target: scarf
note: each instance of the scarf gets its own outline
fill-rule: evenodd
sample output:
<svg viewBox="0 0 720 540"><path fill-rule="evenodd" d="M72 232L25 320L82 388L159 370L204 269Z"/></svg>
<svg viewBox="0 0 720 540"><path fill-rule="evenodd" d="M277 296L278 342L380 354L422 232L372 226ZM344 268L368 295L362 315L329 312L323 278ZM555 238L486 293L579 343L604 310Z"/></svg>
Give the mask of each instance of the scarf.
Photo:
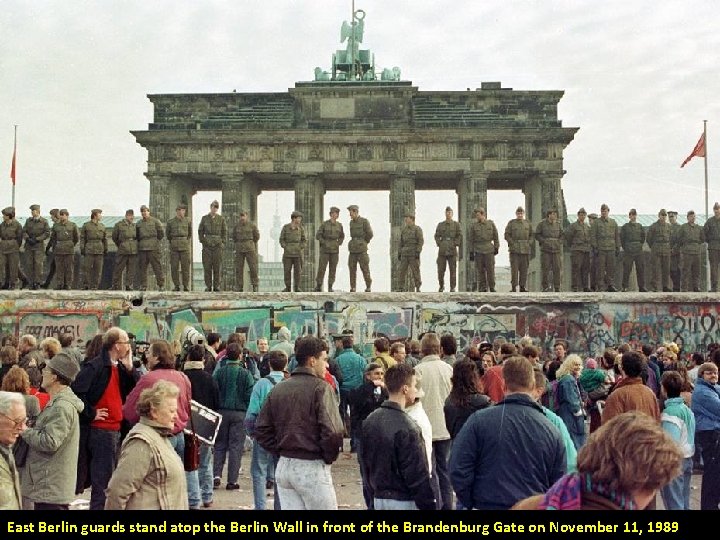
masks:
<svg viewBox="0 0 720 540"><path fill-rule="evenodd" d="M547 491L538 507L541 510L582 510L582 493L593 493L601 496L616 504L625 510L635 510L635 504L630 496L609 489L602 484L594 484L589 473L582 474L572 473L562 477Z"/></svg>

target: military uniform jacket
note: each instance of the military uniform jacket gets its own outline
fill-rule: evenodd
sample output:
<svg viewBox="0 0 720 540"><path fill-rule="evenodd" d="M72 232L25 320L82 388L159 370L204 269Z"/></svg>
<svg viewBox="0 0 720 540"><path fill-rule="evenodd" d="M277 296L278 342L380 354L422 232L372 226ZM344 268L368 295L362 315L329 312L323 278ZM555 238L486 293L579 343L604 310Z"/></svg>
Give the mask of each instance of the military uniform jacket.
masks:
<svg viewBox="0 0 720 540"><path fill-rule="evenodd" d="M239 223L235 226L233 234L236 252L257 252L257 245L260 236L257 226L253 223L248 221L246 224Z"/></svg>
<svg viewBox="0 0 720 540"><path fill-rule="evenodd" d="M666 255L670 254L671 244L671 227L669 223L658 220L649 227L646 236L647 242L653 253L660 255Z"/></svg>
<svg viewBox="0 0 720 540"><path fill-rule="evenodd" d="M370 242L374 235L369 222L366 218L358 217L354 220L351 220L349 226L351 239L348 246L349 253L366 253L368 248L367 244Z"/></svg>
<svg viewBox="0 0 720 540"><path fill-rule="evenodd" d="M535 233L535 237L538 242L542 252L551 253L556 253L561 252L563 235L563 230L559 222L551 223L546 219L537 224Z"/></svg>
<svg viewBox="0 0 720 540"><path fill-rule="evenodd" d="M190 251L192 239L192 224L189 218L185 217L181 219L176 216L168 221L166 228L166 235L170 244L171 251L180 252Z"/></svg>
<svg viewBox="0 0 720 540"><path fill-rule="evenodd" d="M301 224L296 228L292 228L292 224L288 223L282 229L279 240L281 246L284 250L283 257L302 257L307 243L306 233L304 228Z"/></svg>
<svg viewBox="0 0 720 540"><path fill-rule="evenodd" d="M568 226L568 227L565 231L565 241L570 250L570 251L583 252L589 253L591 249L591 244L590 240L591 226L586 222L577 221Z"/></svg>
<svg viewBox="0 0 720 540"><path fill-rule="evenodd" d="M107 246L106 229L103 223L88 221L82 226L80 237L80 245L81 253L88 255L102 255L107 253Z"/></svg>
<svg viewBox="0 0 720 540"><path fill-rule="evenodd" d="M463 240L462 229L460 225L457 221L452 221L444 220L437 225L434 237L436 244L439 248L438 255L442 257L456 257L458 249L462 251Z"/></svg>
<svg viewBox="0 0 720 540"><path fill-rule="evenodd" d="M23 228L23 232L25 240L25 250L42 250L44 247L44 241L50 237L50 228L48 222L45 218L39 216L38 218L28 218L25 223Z"/></svg>
<svg viewBox="0 0 720 540"><path fill-rule="evenodd" d="M342 224L337 221L334 223L330 220L326 220L321 225L317 231L316 238L319 242L320 252L325 253L339 253L339 247L344 241L345 236Z"/></svg>
<svg viewBox="0 0 720 540"><path fill-rule="evenodd" d="M137 228L135 222L129 222L125 219L124 219L117 223L116 223L113 229L112 238L117 247L117 255L136 255L138 250L137 243Z"/></svg>
<svg viewBox="0 0 720 540"><path fill-rule="evenodd" d="M616 251L620 249L620 240L619 229L614 219L610 218L598 218L591 228L591 243L593 248L599 251Z"/></svg>
<svg viewBox="0 0 720 540"><path fill-rule="evenodd" d="M212 248L221 247L225 243L227 235L227 230L225 217L217 213L213 219L212 214L206 214L201 220L198 231L199 239L200 243L206 248Z"/></svg>
<svg viewBox="0 0 720 540"><path fill-rule="evenodd" d="M73 222L69 221L62 223L59 221L54 224L52 229L50 241L56 255L72 255L74 252L74 248L79 240L79 234L77 226Z"/></svg>
<svg viewBox="0 0 720 540"><path fill-rule="evenodd" d="M681 227L679 223L670 224L670 245L672 253L676 254L680 253L680 246L678 241Z"/></svg>
<svg viewBox="0 0 720 540"><path fill-rule="evenodd" d="M621 244L624 251L630 253L637 253L642 252L646 237L646 232L643 226L639 223L634 223L628 222L623 225L620 232Z"/></svg>
<svg viewBox="0 0 720 540"><path fill-rule="evenodd" d="M424 243L423 233L421 228L416 225L404 225L401 230L400 239L400 253L401 257L410 259L419 257L421 251Z"/></svg>
<svg viewBox="0 0 720 540"><path fill-rule="evenodd" d="M160 220L150 215L147 220L142 219L136 224L138 245L138 251L155 251L160 249L160 242L164 237L164 229Z"/></svg>
<svg viewBox="0 0 720 540"><path fill-rule="evenodd" d="M706 221L704 225L704 229L705 239L708 244L708 249L713 250L720 250L720 219L713 216Z"/></svg>
<svg viewBox="0 0 720 540"><path fill-rule="evenodd" d="M696 255L701 253L702 249L702 245L705 241L704 228L695 223L685 223L680 227L680 231L678 237L678 246L682 254L687 255Z"/></svg>
<svg viewBox="0 0 720 540"><path fill-rule="evenodd" d="M0 224L0 253L7 254L19 252L20 245L22 244L23 230L18 221L13 218L7 222L3 220Z"/></svg>
<svg viewBox="0 0 720 540"><path fill-rule="evenodd" d="M505 230L504 237L508 244L509 253L518 254L530 254L532 244L534 241L534 236L531 224L525 219L514 219L508 222Z"/></svg>
<svg viewBox="0 0 720 540"><path fill-rule="evenodd" d="M488 219L483 222L475 221L470 225L468 233L468 242L469 248L472 253L486 254L493 253L497 254L499 249L499 235L496 227L493 221Z"/></svg>

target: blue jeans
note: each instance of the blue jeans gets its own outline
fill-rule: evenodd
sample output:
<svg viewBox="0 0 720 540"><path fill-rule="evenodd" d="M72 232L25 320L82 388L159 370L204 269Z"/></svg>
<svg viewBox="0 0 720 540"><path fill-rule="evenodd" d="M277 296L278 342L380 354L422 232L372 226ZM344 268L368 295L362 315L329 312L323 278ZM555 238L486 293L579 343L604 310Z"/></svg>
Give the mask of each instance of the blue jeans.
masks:
<svg viewBox="0 0 720 540"><path fill-rule="evenodd" d="M693 457L683 459L682 466L680 475L673 480L667 485L661 489L661 495L666 510L690 510L690 500L691 480L693 468Z"/></svg>
<svg viewBox="0 0 720 540"><path fill-rule="evenodd" d="M367 509L370 510L374 509L374 502L368 482L367 473L362 461L362 439L358 439L356 446L356 454L359 465L359 469L362 483L362 488L363 496Z"/></svg>
<svg viewBox="0 0 720 540"><path fill-rule="evenodd" d="M281 457L277 463L276 472L276 483L283 510L337 510L337 501L331 473L331 466L320 460L304 460L296 458Z"/></svg>
<svg viewBox="0 0 720 540"><path fill-rule="evenodd" d="M274 473L274 463L273 456L265 450L255 441L253 447L252 454L251 473L253 485L253 491L255 510L266 510L266 481L268 477L271 467Z"/></svg>
<svg viewBox="0 0 720 540"><path fill-rule="evenodd" d="M88 443L90 458L91 495L89 509L94 510L103 510L106 498L105 491L117 463L118 444L120 435L120 431L113 431L91 427L89 432Z"/></svg>
<svg viewBox="0 0 720 540"><path fill-rule="evenodd" d="M205 443L201 443L200 448L200 458L199 467L196 471L186 472L186 476L188 491L188 501L190 509L199 508L201 503L208 503L213 501L213 471L212 467L213 461L213 448Z"/></svg>
<svg viewBox="0 0 720 540"><path fill-rule="evenodd" d="M405 501L389 499L384 499L374 498L374 508L377 510L418 510L418 509L414 501Z"/></svg>
<svg viewBox="0 0 720 540"><path fill-rule="evenodd" d="M223 418L217 435L214 454L214 463L213 468L215 477L221 477L225 463L226 455L228 461L227 484L235 484L238 482L239 472L246 436L243 423L245 418L246 412L226 409L220 409L219 411Z"/></svg>
<svg viewBox="0 0 720 540"><path fill-rule="evenodd" d="M449 456L452 443L451 439L446 440L437 440L432 442L432 476L431 481L434 485L434 490L438 498L438 503L439 509L446 510L453 510L453 489L451 484L448 463Z"/></svg>

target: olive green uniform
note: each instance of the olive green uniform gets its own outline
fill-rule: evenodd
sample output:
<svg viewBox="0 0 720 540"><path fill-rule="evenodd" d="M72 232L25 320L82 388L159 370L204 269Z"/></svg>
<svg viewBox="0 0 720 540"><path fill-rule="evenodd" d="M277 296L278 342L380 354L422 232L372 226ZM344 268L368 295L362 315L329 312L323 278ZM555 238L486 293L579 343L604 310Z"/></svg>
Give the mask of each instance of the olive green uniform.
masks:
<svg viewBox="0 0 720 540"><path fill-rule="evenodd" d="M170 266L171 276L175 291L179 291L181 286L185 292L190 290L191 264L192 226L191 220L187 217L180 218L176 216L168 221L166 228L166 236L170 245Z"/></svg>
<svg viewBox="0 0 720 540"><path fill-rule="evenodd" d="M40 216L36 218L31 217L27 219L23 227L23 233L25 240L25 248L27 268L27 275L30 283L33 288L37 288L43 280L43 268L45 255L44 250L44 243L50 236L50 228L46 219Z"/></svg>
<svg viewBox="0 0 720 540"><path fill-rule="evenodd" d="M658 220L648 228L646 239L651 250L653 265L652 289L655 291L671 291L670 282L671 237L672 235L671 226L669 223Z"/></svg>
<svg viewBox="0 0 720 540"><path fill-rule="evenodd" d="M162 223L155 217L149 216L147 220L143 219L139 220L136 225L138 245L138 265L140 289L147 290L147 271L148 265L151 265L159 289L163 291L165 282L165 276L161 261L161 241L164 237L164 229Z"/></svg>
<svg viewBox="0 0 720 540"><path fill-rule="evenodd" d="M80 248L81 254L84 258L83 270L85 286L86 289L95 290L99 289L101 279L103 270L104 257L107 253L107 244L106 229L103 223L98 222L88 221L82 227L80 233Z"/></svg>
<svg viewBox="0 0 720 540"><path fill-rule="evenodd" d="M705 221L704 228L705 239L708 245L708 257L710 269L710 292L718 292L718 284L720 261L720 219L714 216Z"/></svg>
<svg viewBox="0 0 720 540"><path fill-rule="evenodd" d="M233 237L235 244L235 256L236 286L238 291L242 292L244 289L244 270L245 262L247 262L249 270L251 284L253 292L257 292L259 284L258 269L258 254L257 245L260 237L258 227L253 223L249 221L244 224L240 222L235 226L233 233Z"/></svg>
<svg viewBox="0 0 720 540"><path fill-rule="evenodd" d="M556 293L560 291L562 262L562 250L563 230L561 225L558 221L551 223L546 218L537 225L535 233L535 238L539 245L541 253L541 287L544 292L551 290L550 282L552 276L552 286Z"/></svg>
<svg viewBox="0 0 720 540"><path fill-rule="evenodd" d="M681 260L681 249L678 240L681 226L678 222L669 224L671 232L670 241L671 254L670 259L670 276L672 283L672 290L676 292L681 291L682 283Z"/></svg>
<svg viewBox="0 0 720 540"><path fill-rule="evenodd" d="M620 240L619 227L614 219L599 217L595 222L591 228L591 244L598 256L598 286L611 291L615 289L614 285L615 275L615 262L620 249Z"/></svg>
<svg viewBox="0 0 720 540"><path fill-rule="evenodd" d="M680 248L682 261L682 291L689 291L700 292L700 275L701 255L705 241L704 228L695 223L685 223L680 228L678 239L678 244Z"/></svg>
<svg viewBox="0 0 720 540"><path fill-rule="evenodd" d="M639 223L626 222L621 228L620 233L621 244L623 251L623 271L622 286L624 290L628 288L629 282L629 278L633 264L635 265L638 287L641 292L645 292L645 275L643 245L646 239L646 232L643 226Z"/></svg>
<svg viewBox="0 0 720 540"><path fill-rule="evenodd" d="M565 238L565 242L570 251L571 265L571 289L573 292L586 291L590 291L590 258L591 244L590 240L591 226L586 222L581 222L578 220L567 227L564 234Z"/></svg>
<svg viewBox="0 0 720 540"><path fill-rule="evenodd" d="M336 278L336 270L339 259L339 246L343 244L345 236L342 224L338 220L334 223L330 220L326 220L321 224L316 233L316 238L319 242L319 255L318 268L316 278L316 290L321 290L324 279L326 269L329 265L328 278L328 291L331 292Z"/></svg>
<svg viewBox="0 0 720 540"><path fill-rule="evenodd" d="M222 260L224 246L227 236L227 229L225 217L220 214L206 214L201 220L198 231L199 240L203 247L202 252L202 261L204 272L204 279L207 291L220 291Z"/></svg>
<svg viewBox="0 0 720 540"><path fill-rule="evenodd" d="M497 228L492 220L486 219L484 222L476 221L471 224L468 230L467 239L469 252L471 255L471 260L475 260L476 272L476 286L474 290L484 292L489 288L490 292L495 292L495 257L499 250L499 234Z"/></svg>
<svg viewBox="0 0 720 540"><path fill-rule="evenodd" d="M49 244L54 251L56 267L56 289L69 289L73 287L74 267L74 250L75 246L79 241L79 232L77 227L73 222L69 221L63 223L59 221L53 225Z"/></svg>
<svg viewBox="0 0 720 540"><path fill-rule="evenodd" d="M437 264L437 273L440 293L444 290L444 279L446 267L449 267L451 292L455 292L456 286L458 252L462 258L463 246L463 237L461 225L456 221L446 219L437 225L434 237L438 249Z"/></svg>
<svg viewBox="0 0 720 540"><path fill-rule="evenodd" d="M420 255L424 243L424 239L422 230L418 225L412 224L406 224L401 229L400 235L399 258L400 262L399 269L400 290L405 292L407 285L408 272L412 278L413 286L409 291L420 291L421 284L420 263Z"/></svg>
<svg viewBox="0 0 720 540"><path fill-rule="evenodd" d="M115 224L112 235L112 240L116 244L117 248L113 273L113 283L112 288L115 290L122 290L122 281L123 273L126 273L125 285L128 290L131 290L134 284L135 272L137 261L137 233L136 224L125 219Z"/></svg>
<svg viewBox="0 0 720 540"><path fill-rule="evenodd" d="M0 224L0 285L4 286L7 282L7 287L11 289L15 289L19 270L19 252L23 237L23 228L14 217L8 221L3 220Z"/></svg>
<svg viewBox="0 0 720 540"><path fill-rule="evenodd" d="M365 217L358 216L355 220L351 219L349 226L351 240L348 245L349 257L348 261L351 293L356 290L356 277L358 263L363 276L366 287L366 292L370 290L372 282L369 266L368 245L374 235L369 221Z"/></svg>
<svg viewBox="0 0 720 540"><path fill-rule="evenodd" d="M284 251L283 254L283 259L285 291L293 290L297 292L301 291L299 286L304 255L307 243L306 233L304 227L299 223L295 228L292 223L285 224L281 231L279 242ZM291 285L295 286L291 290Z"/></svg>
<svg viewBox="0 0 720 540"><path fill-rule="evenodd" d="M526 292L530 253L534 242L534 236L532 227L528 220L516 218L508 222L505 229L504 238L508 244L510 258L511 272L511 286L514 293L519 285L521 292Z"/></svg>

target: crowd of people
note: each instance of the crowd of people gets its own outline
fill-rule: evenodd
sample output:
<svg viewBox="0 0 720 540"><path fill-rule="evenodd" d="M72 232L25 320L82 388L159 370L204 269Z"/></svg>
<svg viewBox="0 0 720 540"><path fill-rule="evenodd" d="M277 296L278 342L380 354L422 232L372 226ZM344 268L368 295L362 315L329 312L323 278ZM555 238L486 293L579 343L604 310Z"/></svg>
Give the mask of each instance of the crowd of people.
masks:
<svg viewBox="0 0 720 540"><path fill-rule="evenodd" d="M720 203L715 202L711 216L702 227L696 224L694 211L688 211L686 224L677 224L677 211L659 210L658 220L647 228L637 222L637 210L629 210L629 221L621 226L609 216L609 205L603 204L598 215L579 208L576 221L562 225L554 208L535 227L527 220L522 206L517 208L516 217L508 222L503 233L509 250L511 270L511 292L528 292L528 264L539 248L542 292L560 291L564 250L570 252L571 291L617 291L616 268L622 266L622 291L628 290L634 267L639 291L701 291L700 266L706 243L710 270L710 292L717 292L720 267ZM52 227L40 213L40 207L35 203L23 227L15 218L15 208L5 207L0 228L0 285L14 290L19 284L35 289L49 287L55 278L55 289L73 289L76 245L82 258L82 288L98 289L110 240L117 246L111 287L116 290L148 289L148 266L152 268L158 289L164 290L166 280L162 254L166 237L173 291L189 291L192 272L191 252L193 229L185 204L178 204L175 216L163 225L144 204L140 209L141 219L136 222L133 209L108 232L102 222L102 209L92 209L90 220L79 228L70 220L67 209L51 209ZM483 208L475 208L473 220L465 226L454 220L452 207L445 208L445 219L438 224L433 237L437 247L437 278L440 292L444 292L446 269L449 274L450 293L457 289L457 265L466 251L476 273L468 277L468 291L496 292L495 258L500 248L499 230ZM258 292L258 242L261 234L246 209L240 211L237 223L231 225L219 211L219 201L212 201L209 213L202 217L197 232L201 244L206 292L220 292L223 282L222 269L226 242L234 242L235 291L244 291L245 266L249 271L251 291ZM315 292L322 292L327 270L327 292L333 292L340 249L346 238L338 207L330 207L329 218L317 227L318 257ZM407 211L398 238L397 253L400 290L421 291L420 256L424 246L424 233L415 222L415 212ZM309 250L302 212L292 211L290 222L283 226L278 241L283 250L284 292L301 291L300 276ZM366 293L371 291L372 282L368 246L374 235L369 219L360 216L358 205L350 205L348 255L350 292L356 292L358 266L362 274ZM644 246L649 246L652 264L646 273ZM26 250L26 271L20 268L20 248ZM42 270L47 256L48 273Z"/></svg>
<svg viewBox="0 0 720 540"><path fill-rule="evenodd" d="M349 330L328 341L310 335L293 338L284 326L272 348L265 337L248 344L243 333L205 335L190 327L180 340L139 343L123 329L113 326L78 350L69 334L37 342L32 335L3 337L0 349L0 509L66 509L77 496L90 488L90 509L195 509L212 507L215 489L240 490L239 472L246 447L252 446L251 475L255 509L266 509L268 490L274 490L273 509L337 509L331 466L345 448L345 438L357 459L367 509L653 509L658 491L666 509L690 509L690 481L693 473L702 473L701 509L717 509L720 502L720 346L713 344L705 353L684 354L675 343L609 348L598 359L569 353L569 344L557 338L551 351L542 351L529 336L511 344L500 338L459 351L453 334L424 333L420 339L394 342L378 335L370 355L363 355ZM213 444L201 442L197 461L189 468L185 450L188 432L193 430L191 400L216 412L223 418Z"/></svg>

